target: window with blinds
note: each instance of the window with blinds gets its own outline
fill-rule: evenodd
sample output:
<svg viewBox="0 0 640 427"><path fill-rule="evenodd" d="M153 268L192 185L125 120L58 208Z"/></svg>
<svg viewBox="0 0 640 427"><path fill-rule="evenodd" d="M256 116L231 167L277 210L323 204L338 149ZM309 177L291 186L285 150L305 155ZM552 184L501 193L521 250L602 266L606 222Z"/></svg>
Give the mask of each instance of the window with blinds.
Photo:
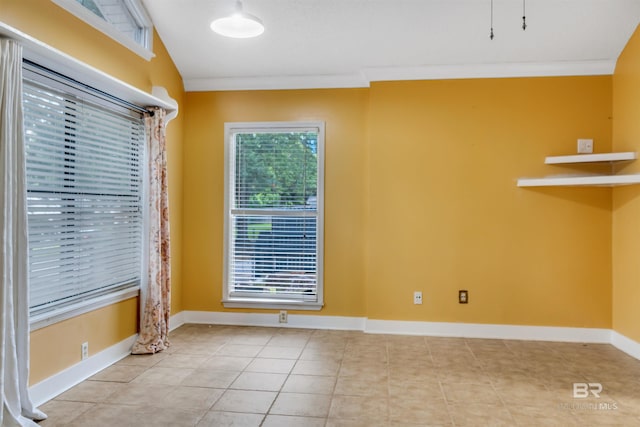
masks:
<svg viewBox="0 0 640 427"><path fill-rule="evenodd" d="M57 310L112 293L139 286L141 276L143 215L142 184L145 132L141 114L84 86L75 84L43 69L24 64L23 104L27 171L27 191L30 286L30 312L32 316Z"/></svg>
<svg viewBox="0 0 640 427"><path fill-rule="evenodd" d="M226 199L227 215L225 223L226 242L225 283L224 303L228 306L267 304L282 307L288 304L318 307L322 305L323 170L324 123L294 123L232 123L226 125Z"/></svg>

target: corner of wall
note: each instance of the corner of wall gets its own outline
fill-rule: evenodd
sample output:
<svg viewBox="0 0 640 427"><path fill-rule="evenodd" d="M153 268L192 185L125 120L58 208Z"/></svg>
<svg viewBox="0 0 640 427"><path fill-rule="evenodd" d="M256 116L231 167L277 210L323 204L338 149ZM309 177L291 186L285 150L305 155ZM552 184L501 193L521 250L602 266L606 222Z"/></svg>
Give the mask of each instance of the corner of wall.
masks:
<svg viewBox="0 0 640 427"><path fill-rule="evenodd" d="M640 192L640 185L614 188L612 196L612 323L614 331L619 335L640 342L640 289L637 285L640 281L640 264L638 257L640 250ZM640 74L640 29L637 28L618 59L613 77L613 121L612 138L614 151L640 151ZM625 173L640 173L640 162L636 160L624 169Z"/></svg>

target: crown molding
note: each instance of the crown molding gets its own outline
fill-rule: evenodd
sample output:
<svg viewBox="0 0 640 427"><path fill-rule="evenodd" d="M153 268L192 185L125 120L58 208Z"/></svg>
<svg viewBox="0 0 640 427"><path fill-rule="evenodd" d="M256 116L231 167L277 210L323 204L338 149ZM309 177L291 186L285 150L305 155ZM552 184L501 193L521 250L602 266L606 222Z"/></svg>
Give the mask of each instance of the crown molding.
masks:
<svg viewBox="0 0 640 427"><path fill-rule="evenodd" d="M189 79L184 79L184 84L186 92L211 91L257 90L321 89L332 88L350 88L369 87L369 82L362 74L354 74L352 75L324 75L290 76L249 77L227 78Z"/></svg>
<svg viewBox="0 0 640 427"><path fill-rule="evenodd" d="M370 82L379 81L461 79L486 78L548 77L565 76L610 75L615 71L616 60L595 60L590 61L540 63L503 63L459 65L439 65L401 68L367 68L362 72Z"/></svg>
<svg viewBox="0 0 640 427"><path fill-rule="evenodd" d="M184 83L186 92L209 91L265 90L348 88L356 88L369 87L372 82L389 81L499 78L612 75L616 64L616 60L594 60L589 61L542 63L507 63L456 65L435 65L412 67L367 68L358 73L343 75L321 75L221 78L197 79L185 79Z"/></svg>

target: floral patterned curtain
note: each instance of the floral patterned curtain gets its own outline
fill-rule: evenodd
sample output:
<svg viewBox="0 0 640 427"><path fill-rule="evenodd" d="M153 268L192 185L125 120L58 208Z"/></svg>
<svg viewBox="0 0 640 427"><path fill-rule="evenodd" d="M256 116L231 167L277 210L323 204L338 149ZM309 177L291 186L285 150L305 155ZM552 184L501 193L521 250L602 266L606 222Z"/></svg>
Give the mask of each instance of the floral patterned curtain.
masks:
<svg viewBox="0 0 640 427"><path fill-rule="evenodd" d="M153 108L145 119L147 135L148 170L148 229L147 234L148 262L146 282L142 284L140 329L137 341L132 348L132 354L152 354L163 350L169 347L168 332L170 312L170 249L169 226L168 186L166 158L165 119L166 111L160 108Z"/></svg>

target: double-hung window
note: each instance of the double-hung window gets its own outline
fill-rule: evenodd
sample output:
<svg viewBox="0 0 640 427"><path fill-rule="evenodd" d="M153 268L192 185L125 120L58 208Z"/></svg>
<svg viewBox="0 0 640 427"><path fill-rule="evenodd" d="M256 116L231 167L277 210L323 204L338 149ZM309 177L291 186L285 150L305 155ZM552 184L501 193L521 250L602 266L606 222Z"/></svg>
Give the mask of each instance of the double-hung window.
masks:
<svg viewBox="0 0 640 427"><path fill-rule="evenodd" d="M24 63L23 102L27 176L27 199L30 289L30 312L32 323L80 312L115 298L129 298L138 292L142 273L143 183L145 132L141 110L36 65Z"/></svg>
<svg viewBox="0 0 640 427"><path fill-rule="evenodd" d="M223 302L226 307L243 307L320 309L323 303L323 182L324 160L324 124L320 122L269 122L265 123L226 123L225 128L225 149L226 153L225 172L225 253Z"/></svg>

